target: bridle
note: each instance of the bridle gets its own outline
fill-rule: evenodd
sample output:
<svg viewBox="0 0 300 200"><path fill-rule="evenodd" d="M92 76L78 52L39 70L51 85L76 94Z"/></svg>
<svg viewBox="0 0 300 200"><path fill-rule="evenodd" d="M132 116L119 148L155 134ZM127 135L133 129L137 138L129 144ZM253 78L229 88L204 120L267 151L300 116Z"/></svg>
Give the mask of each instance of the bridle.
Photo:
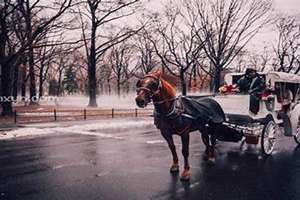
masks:
<svg viewBox="0 0 300 200"><path fill-rule="evenodd" d="M146 91L152 101L154 105L159 105L164 103L167 102L173 101L177 99L177 97L174 97L172 98L159 101L156 101L152 98L156 95L160 94L162 86L162 82L161 79L153 75L149 74L147 75L146 75L141 79L150 78L151 78L157 81L157 88L153 91L147 87L139 87L137 88L137 92L141 91L142 90Z"/></svg>
<svg viewBox="0 0 300 200"><path fill-rule="evenodd" d="M146 91L149 96L152 100L153 102L153 96L158 95L160 93L162 85L160 78L157 77L153 75L150 74L145 76L141 79L150 78L151 78L155 80L156 82L157 80L157 88L153 91L147 87L139 87L137 88L137 92L140 92L142 90Z"/></svg>

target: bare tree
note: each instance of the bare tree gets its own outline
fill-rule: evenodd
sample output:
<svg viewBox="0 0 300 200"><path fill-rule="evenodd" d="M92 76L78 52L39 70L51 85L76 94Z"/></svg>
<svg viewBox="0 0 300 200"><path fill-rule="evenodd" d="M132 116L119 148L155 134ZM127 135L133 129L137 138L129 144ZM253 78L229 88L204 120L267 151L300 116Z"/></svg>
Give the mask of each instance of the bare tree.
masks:
<svg viewBox="0 0 300 200"><path fill-rule="evenodd" d="M96 69L97 61L99 61L108 49L117 44L124 41L129 38L140 30L131 30L126 27L124 27L117 29L113 27L115 22L131 15L135 12L134 7L141 1L137 0L107 1L97 0L88 0L85 4L80 7L79 12L80 21L82 26L82 35L84 40L86 55L88 62L88 84L89 102L89 106L97 107L96 99L97 87ZM109 28L113 28L115 33L106 31L103 30L108 30Z"/></svg>
<svg viewBox="0 0 300 200"><path fill-rule="evenodd" d="M43 46L37 50L37 54L36 56L37 60L35 61L36 65L37 70L38 68L39 74L38 72L39 84L39 98L41 98L42 97L44 92L43 87L45 80L46 82L47 75L51 65L55 58L56 50L55 46L53 46L49 48L46 47L48 46ZM45 41L46 43L48 42L46 41Z"/></svg>
<svg viewBox="0 0 300 200"><path fill-rule="evenodd" d="M134 46L136 50L137 57L137 61L136 68L137 72L136 75L138 76L142 76L151 72L154 68L158 66L159 62L155 52L155 50L152 43L151 42L147 37L147 33L144 31L142 31L134 37L135 42Z"/></svg>
<svg viewBox="0 0 300 200"><path fill-rule="evenodd" d="M30 96L31 102L36 95L34 63L34 45L41 35L48 31L50 26L54 26L54 22L59 19L66 10L71 6L72 0L61 0L55 1L53 5L49 7L46 6L43 1L37 0L33 1L25 0L18 0L16 1L6 0L0 4L1 13L0 17L1 33L0 61L2 73L1 79L2 95L7 98L11 95L11 72L15 66L19 64L19 59L25 55L28 59L30 83ZM12 113L12 104L9 100L1 103L3 109L2 114L7 115ZM51 15L46 17L39 14L41 10L45 11L46 9L50 10Z"/></svg>
<svg viewBox="0 0 300 200"><path fill-rule="evenodd" d="M165 17L166 15L166 23L162 23L160 18L155 18L156 27L155 31L159 34L157 39L153 37L148 34L149 38L153 45L155 50L163 65L165 69L173 75L180 78L182 96L187 94L187 88L186 73L188 69L197 63L197 61L200 57L200 53L203 47L204 42L196 40L197 36L194 29L190 29L182 23L183 19L179 7L174 7L167 7Z"/></svg>
<svg viewBox="0 0 300 200"><path fill-rule="evenodd" d="M15 39L13 25L17 21L14 21L13 14L17 11L18 5L14 1L6 0L0 3L0 56L1 78L1 97L2 115L12 115L12 101L8 99L11 95L12 81L12 70L16 63L14 59L11 59L15 56L15 51L17 51L17 47L14 40Z"/></svg>
<svg viewBox="0 0 300 200"><path fill-rule="evenodd" d="M191 22L191 26L195 26L196 34L199 41L205 42L204 49L206 55L209 59L213 67L214 87L214 91L217 91L220 85L221 72L228 66L239 53L261 28L269 21L268 14L271 9L272 4L271 0L225 0L221 1L217 0L189 0L183 2L188 11L188 15Z"/></svg>
<svg viewBox="0 0 300 200"><path fill-rule="evenodd" d="M48 32L51 27L55 27L56 29L56 25L54 22L58 20L67 9L72 6L72 0L60 0L52 4L54 5L44 5L41 0L29 1L31 0L18 0L20 11L24 19L24 23L26 36L26 46L28 50L28 63L29 67L30 87L30 95L31 103L36 103L32 101L35 96L36 98L36 84L34 56L34 44L38 41L39 37ZM47 17L39 16L41 10L45 11L46 9L50 12L55 12L51 17ZM40 9L41 6L43 9Z"/></svg>
<svg viewBox="0 0 300 200"><path fill-rule="evenodd" d="M300 25L299 21L296 16L280 16L276 23L276 27L278 34L278 38L277 45L274 49L277 58L276 69L277 71L281 71L291 73L298 73L300 69L299 70L300 50Z"/></svg>
<svg viewBox="0 0 300 200"><path fill-rule="evenodd" d="M121 94L121 86L126 83L128 83L133 74L136 70L136 68L134 68L130 69L130 62L132 58L133 49L131 45L124 43L120 44L122 45L118 45L112 48L109 57L110 65L112 70L112 74L111 74L116 81L117 91L118 96L122 95Z"/></svg>

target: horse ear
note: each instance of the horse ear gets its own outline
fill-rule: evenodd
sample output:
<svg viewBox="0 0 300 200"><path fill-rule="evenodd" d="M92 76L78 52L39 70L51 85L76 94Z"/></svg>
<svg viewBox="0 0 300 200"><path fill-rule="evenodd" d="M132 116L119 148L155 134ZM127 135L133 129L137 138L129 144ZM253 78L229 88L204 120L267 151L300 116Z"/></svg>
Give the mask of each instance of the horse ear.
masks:
<svg viewBox="0 0 300 200"><path fill-rule="evenodd" d="M153 76L154 75L158 78L160 78L162 76L162 72L159 70L157 70L153 72Z"/></svg>
<svg viewBox="0 0 300 200"><path fill-rule="evenodd" d="M138 80L136 84L137 89L138 88L141 87L141 80Z"/></svg>

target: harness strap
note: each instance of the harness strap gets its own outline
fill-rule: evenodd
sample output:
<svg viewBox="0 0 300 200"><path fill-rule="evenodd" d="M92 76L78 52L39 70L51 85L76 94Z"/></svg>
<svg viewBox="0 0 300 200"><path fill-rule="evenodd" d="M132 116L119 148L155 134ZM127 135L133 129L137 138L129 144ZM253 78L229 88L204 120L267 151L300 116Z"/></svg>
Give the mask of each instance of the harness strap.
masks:
<svg viewBox="0 0 300 200"><path fill-rule="evenodd" d="M173 97L173 98L160 101L153 101L153 104L156 105L162 104L166 102L173 101L179 99L177 97Z"/></svg>
<svg viewBox="0 0 300 200"><path fill-rule="evenodd" d="M176 107L174 106L171 111L166 114L163 114L159 112L155 109L154 110L154 111L157 116L169 117L173 114L176 113Z"/></svg>

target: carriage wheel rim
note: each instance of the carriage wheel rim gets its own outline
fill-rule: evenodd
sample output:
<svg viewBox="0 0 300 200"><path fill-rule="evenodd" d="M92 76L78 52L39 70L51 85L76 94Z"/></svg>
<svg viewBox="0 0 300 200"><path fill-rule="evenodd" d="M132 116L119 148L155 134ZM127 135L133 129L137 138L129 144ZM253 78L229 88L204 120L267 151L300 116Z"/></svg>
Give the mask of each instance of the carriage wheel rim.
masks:
<svg viewBox="0 0 300 200"><path fill-rule="evenodd" d="M300 122L299 120L296 131L295 138L299 144L300 142Z"/></svg>
<svg viewBox="0 0 300 200"><path fill-rule="evenodd" d="M276 129L275 131L275 126L274 122L270 122L267 126L265 132L263 140L265 141L263 141L264 149L265 153L269 154L273 151L275 144L275 135Z"/></svg>

